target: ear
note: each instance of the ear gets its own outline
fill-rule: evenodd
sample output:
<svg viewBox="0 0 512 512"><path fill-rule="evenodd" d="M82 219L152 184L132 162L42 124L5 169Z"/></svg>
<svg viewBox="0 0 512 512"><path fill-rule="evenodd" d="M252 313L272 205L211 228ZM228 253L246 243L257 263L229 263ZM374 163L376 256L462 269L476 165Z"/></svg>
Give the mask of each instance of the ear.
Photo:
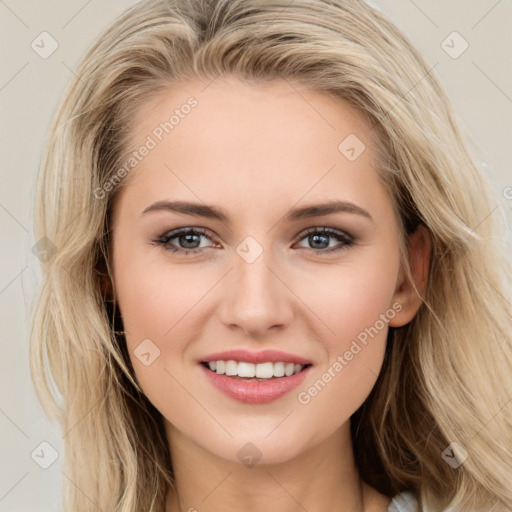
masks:
<svg viewBox="0 0 512 512"><path fill-rule="evenodd" d="M431 256L432 242L430 234L427 228L421 223L414 233L409 237L408 246L408 251L412 275L417 288L421 295L424 293L427 282ZM398 276L397 285L392 303L398 302L403 307L388 324L392 327L400 327L405 325L413 319L422 304L422 300L407 275L402 265Z"/></svg>

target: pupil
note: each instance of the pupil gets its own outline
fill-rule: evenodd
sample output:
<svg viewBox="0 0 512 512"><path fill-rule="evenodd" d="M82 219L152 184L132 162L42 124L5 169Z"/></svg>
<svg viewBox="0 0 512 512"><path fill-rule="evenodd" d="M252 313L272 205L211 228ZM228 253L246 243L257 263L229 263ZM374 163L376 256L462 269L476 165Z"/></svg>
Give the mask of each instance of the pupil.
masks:
<svg viewBox="0 0 512 512"><path fill-rule="evenodd" d="M185 235L182 235L180 238L180 243L184 238L185 242L185 246L187 248L196 248L194 247L190 247L186 245L186 244L191 243L195 243L190 239L197 238L198 238L197 235L189 234Z"/></svg>
<svg viewBox="0 0 512 512"><path fill-rule="evenodd" d="M322 244L322 241L318 242L319 238L320 240L323 239L325 243L328 237L325 235L320 235L316 234L314 235L310 235L310 241L314 241L312 243L314 246L317 242L318 243ZM328 245L328 240L327 242L327 247ZM316 248L318 248L317 246Z"/></svg>

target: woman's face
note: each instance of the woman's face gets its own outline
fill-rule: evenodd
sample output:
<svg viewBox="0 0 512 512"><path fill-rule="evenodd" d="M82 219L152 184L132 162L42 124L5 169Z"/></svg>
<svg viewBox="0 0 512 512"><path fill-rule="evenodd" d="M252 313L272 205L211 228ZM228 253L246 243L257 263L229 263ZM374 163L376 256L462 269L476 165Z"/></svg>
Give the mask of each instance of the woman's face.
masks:
<svg viewBox="0 0 512 512"><path fill-rule="evenodd" d="M402 290L398 233L391 202L375 170L370 129L361 116L345 102L278 81L262 85L248 85L234 79L216 80L207 87L199 82L183 83L145 105L134 124L133 145L138 161L116 203L113 222L113 264L116 299L122 315L130 357L140 386L167 421L167 429L221 458L236 462L251 455L268 464L288 460L330 438L366 400L381 369L389 326L405 325L414 314ZM233 360L250 364L216 363L218 371L258 373L264 380L214 373L205 361ZM294 376L285 376L298 368L292 363L310 363ZM216 354L233 350L245 350L246 354ZM337 203L329 212L322 205Z"/></svg>

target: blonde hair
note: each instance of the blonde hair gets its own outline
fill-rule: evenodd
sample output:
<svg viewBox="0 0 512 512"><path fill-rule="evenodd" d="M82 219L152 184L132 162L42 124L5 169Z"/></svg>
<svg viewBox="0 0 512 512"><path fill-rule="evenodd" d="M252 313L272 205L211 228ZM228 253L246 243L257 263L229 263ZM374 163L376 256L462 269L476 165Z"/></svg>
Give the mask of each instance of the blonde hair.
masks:
<svg viewBox="0 0 512 512"><path fill-rule="evenodd" d="M162 512L174 476L161 414L151 404L137 384L118 321L119 316L102 291L102 275L109 275L109 223L115 196L127 178L111 187L114 175L129 154L133 120L148 99L187 78L209 82L222 74L237 76L255 84L281 78L347 101L372 123L378 155L378 172L391 193L400 230L403 261L409 275L406 240L420 223L427 227L433 242L429 279L419 312L407 326L390 330L382 371L369 397L351 419L354 448L362 479L389 496L408 489L418 495L420 510L512 510L512 429L512 351L510 294L511 270L501 243L505 225L492 209L499 201L473 157L444 91L434 73L405 36L381 13L359 0L147 0L130 7L97 40L77 68L54 115L40 168L35 211L36 238L47 237L55 246L55 255L43 266L44 278L36 305L31 336L31 372L37 391L48 415L60 421L65 445L64 492L65 508L74 512L109 510ZM443 460L442 452L454 441L470 455L455 470Z"/></svg>

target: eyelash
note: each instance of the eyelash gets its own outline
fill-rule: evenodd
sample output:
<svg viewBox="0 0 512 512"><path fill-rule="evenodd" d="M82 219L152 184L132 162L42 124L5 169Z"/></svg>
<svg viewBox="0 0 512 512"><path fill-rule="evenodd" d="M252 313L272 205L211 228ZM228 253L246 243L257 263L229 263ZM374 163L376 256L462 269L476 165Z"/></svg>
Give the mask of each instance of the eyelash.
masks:
<svg viewBox="0 0 512 512"><path fill-rule="evenodd" d="M200 228L181 228L176 230L164 233L157 239L152 242L165 250L174 253L180 253L185 256L201 252L205 248L185 249L174 246L169 243L172 240L181 236L193 234L194 235L201 235L213 242L212 238L206 234L206 231ZM305 249L317 253L333 253L348 249L355 244L355 239L340 231L332 228L326 227L319 228L313 227L303 232L297 241L300 241L312 234L320 234L329 237L335 238L344 244L335 248L325 249Z"/></svg>

